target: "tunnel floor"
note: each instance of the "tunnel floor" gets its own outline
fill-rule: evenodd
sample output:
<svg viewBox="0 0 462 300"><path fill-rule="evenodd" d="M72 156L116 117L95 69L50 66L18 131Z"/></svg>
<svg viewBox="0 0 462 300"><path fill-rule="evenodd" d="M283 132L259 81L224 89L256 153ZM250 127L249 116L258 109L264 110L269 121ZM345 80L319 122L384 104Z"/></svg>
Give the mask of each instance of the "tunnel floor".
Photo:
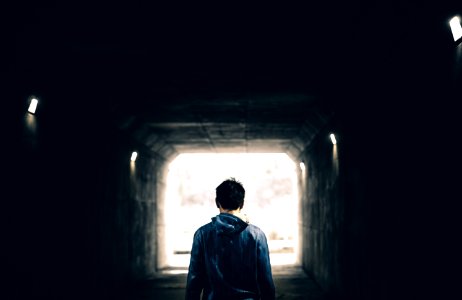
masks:
<svg viewBox="0 0 462 300"><path fill-rule="evenodd" d="M296 299L317 300L324 300L327 298L318 285L299 267L273 266L273 274L276 290L276 299L287 299L292 300ZM149 299L167 299L171 300L184 299L185 293L186 274L179 274L175 275L165 275L150 279L131 288L128 299L134 300Z"/></svg>

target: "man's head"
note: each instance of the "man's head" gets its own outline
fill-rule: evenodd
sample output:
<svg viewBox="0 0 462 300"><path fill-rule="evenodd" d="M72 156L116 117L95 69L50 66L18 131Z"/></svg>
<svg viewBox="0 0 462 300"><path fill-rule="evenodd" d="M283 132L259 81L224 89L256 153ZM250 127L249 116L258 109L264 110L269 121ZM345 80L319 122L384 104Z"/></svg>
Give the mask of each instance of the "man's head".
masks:
<svg viewBox="0 0 462 300"><path fill-rule="evenodd" d="M221 183L216 189L216 203L217 207L221 207L224 209L231 210L242 209L244 203L245 191L243 185L239 182L233 178L230 178Z"/></svg>

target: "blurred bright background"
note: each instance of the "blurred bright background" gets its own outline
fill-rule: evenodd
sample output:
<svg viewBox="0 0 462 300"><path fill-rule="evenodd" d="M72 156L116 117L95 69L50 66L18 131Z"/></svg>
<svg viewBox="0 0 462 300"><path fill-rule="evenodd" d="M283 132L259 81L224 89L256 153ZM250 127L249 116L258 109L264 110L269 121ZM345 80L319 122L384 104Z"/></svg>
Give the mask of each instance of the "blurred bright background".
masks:
<svg viewBox="0 0 462 300"><path fill-rule="evenodd" d="M194 232L201 226L210 222L212 217L219 213L215 203L215 189L221 182L232 177L241 182L246 190L244 206L242 212L248 216L251 223L261 228L266 234L270 251L270 257L272 265L281 265L292 264L296 263L298 236L297 228L298 220L298 199L296 165L285 153L261 153L243 154L233 153L231 154L181 154L170 164L169 168L165 206L166 236L165 244L167 255L167 265L171 267L188 267Z"/></svg>

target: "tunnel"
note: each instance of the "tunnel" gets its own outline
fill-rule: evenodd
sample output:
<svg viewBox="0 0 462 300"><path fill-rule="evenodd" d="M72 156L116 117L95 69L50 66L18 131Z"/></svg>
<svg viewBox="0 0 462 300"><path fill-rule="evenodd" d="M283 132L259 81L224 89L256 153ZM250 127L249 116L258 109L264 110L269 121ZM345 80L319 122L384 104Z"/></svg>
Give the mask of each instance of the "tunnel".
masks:
<svg viewBox="0 0 462 300"><path fill-rule="evenodd" d="M4 38L9 51L3 72L2 144L5 162L2 197L2 231L3 299L148 299L134 296L133 291L157 280L167 280L167 287L149 286L160 299L169 299L168 290L183 295L184 275L166 274L164 237L167 178L170 163L181 154L278 153L287 155L296 167L298 258L287 270L294 270L276 293L282 299L452 299L457 282L457 224L456 198L451 189L457 186L456 147L452 141L458 136L462 59L462 44L453 38L448 21L462 13L455 5L384 1L331 1L327 3L222 5L188 4L152 4L134 1L123 4L77 4L53 2L15 3L6 19L10 29ZM274 277L285 275L285 266L276 267ZM38 104L33 112L27 110L35 99ZM275 218L280 225L290 220Z"/></svg>

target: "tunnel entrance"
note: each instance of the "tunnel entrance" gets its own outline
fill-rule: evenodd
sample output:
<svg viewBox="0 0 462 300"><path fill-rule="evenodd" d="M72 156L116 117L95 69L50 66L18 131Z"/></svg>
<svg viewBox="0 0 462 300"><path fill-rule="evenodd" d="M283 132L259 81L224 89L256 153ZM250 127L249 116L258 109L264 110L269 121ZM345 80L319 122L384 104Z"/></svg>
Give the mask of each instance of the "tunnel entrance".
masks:
<svg viewBox="0 0 462 300"><path fill-rule="evenodd" d="M191 246L195 230L210 221L212 217L218 214L218 210L215 205L215 189L223 180L233 177L242 183L246 191L245 202L242 212L247 214L251 223L261 228L266 234L270 251L270 257L272 265L293 265L297 263L298 257L298 211L299 203L296 164L284 153L226 153L220 154L198 153L181 154L170 163L168 170L167 183L163 209L159 211L163 218L165 224L162 239L158 244L165 249L158 249L165 254L160 258L159 266L164 269L186 270L189 264Z"/></svg>

